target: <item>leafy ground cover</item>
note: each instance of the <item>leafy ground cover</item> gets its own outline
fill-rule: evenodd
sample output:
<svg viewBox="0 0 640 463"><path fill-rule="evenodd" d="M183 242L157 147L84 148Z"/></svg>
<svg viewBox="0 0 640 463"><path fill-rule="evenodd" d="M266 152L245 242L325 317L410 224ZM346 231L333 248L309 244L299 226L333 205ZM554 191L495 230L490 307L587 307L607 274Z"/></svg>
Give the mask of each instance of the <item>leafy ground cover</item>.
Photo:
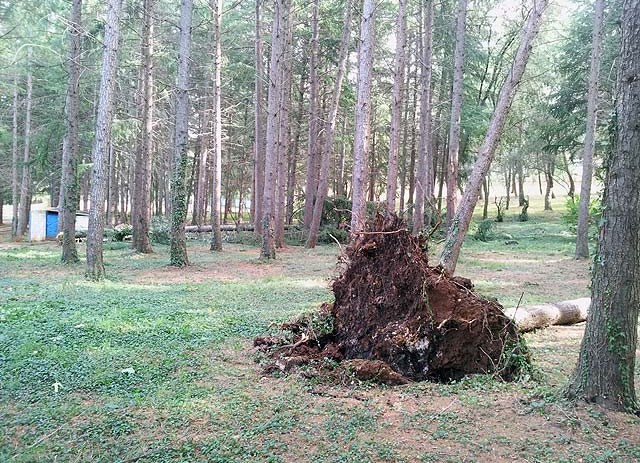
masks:
<svg viewBox="0 0 640 463"><path fill-rule="evenodd" d="M253 336L269 333L278 324L331 298L328 283L334 271L338 247L325 246L312 250L289 246L272 264L259 263L255 246L229 245L222 254L211 254L204 242L192 241L189 250L194 265L187 269L166 268L166 248L156 245L156 255L139 256L120 243L109 245L105 255L109 280L102 283L85 282L82 266L63 267L58 264L60 250L55 243L19 244L0 242L0 461L23 462L357 462L640 462L639 418L564 401L560 392L575 363L583 326L551 328L527 335L539 374L520 383L504 383L481 375L450 384L416 383L400 387L385 387L344 378L343 384L330 384L297 376L262 377L250 346ZM467 240L458 273L473 279L482 293L509 305L568 299L588 295L589 263L573 261L573 241L557 212L540 212L533 204L529 222L518 222L516 211L497 227L493 241Z"/></svg>

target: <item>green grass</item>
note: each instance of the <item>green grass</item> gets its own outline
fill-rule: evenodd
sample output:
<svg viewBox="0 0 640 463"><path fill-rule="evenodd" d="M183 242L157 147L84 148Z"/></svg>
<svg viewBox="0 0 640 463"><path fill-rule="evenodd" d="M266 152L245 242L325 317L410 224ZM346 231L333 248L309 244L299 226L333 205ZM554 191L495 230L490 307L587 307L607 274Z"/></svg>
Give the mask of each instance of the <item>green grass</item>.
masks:
<svg viewBox="0 0 640 463"><path fill-rule="evenodd" d="M157 255L141 259L122 246L109 246L105 253L110 280L96 284L84 281L81 267L58 268L59 249L41 244L0 251L0 262L4 270L0 282L0 403L7 405L0 416L1 439L0 460L13 456L13 461L35 461L55 454L64 460L78 457L86 460L85 448L103 448L104 455L91 455L92 461L122 461L146 426L136 415L141 408L171 417L166 429L180 429L180 415L206 397L209 402L225 404L210 411L224 422L227 414L248 412L250 393L237 394L252 385L235 382L221 387L207 383L208 377L225 374L223 351L244 349L252 337L269 332L273 325L318 305L329 298L328 289L310 275L272 276L252 281L215 281L204 283L135 284L128 277L137 271L161 267L165 256ZM245 419L244 435L261 428L283 431L292 418L285 413L282 420L252 424L254 415L233 417L232 423ZM208 264L219 265L225 258L248 259L242 251L228 256L223 254L207 256ZM174 450L169 438L157 452L163 455L190 453L182 446ZM217 446L210 442L203 452L213 455ZM242 457L241 447L228 449L229 456L235 452ZM78 426L69 426L69 420L78 420ZM39 441L52 431L55 437ZM241 401L242 407L233 406L234 401ZM62 442L74 442L69 449ZM44 279L37 272L47 272Z"/></svg>
<svg viewBox="0 0 640 463"><path fill-rule="evenodd" d="M65 267L59 264L60 249L52 244L0 246L0 461L15 462L269 462L345 462L490 461L497 445L505 461L517 454L529 461L633 461L640 457L636 418L624 417L602 426L603 417L588 411L578 413L560 399L556 389L567 378L569 352L575 352L576 343L538 333L531 336L534 354L540 356L543 382L503 383L479 375L450 384L415 383L398 389L365 384L328 385L294 376L262 378L250 350L251 338L274 331L279 323L332 299L327 285L335 265L337 248L329 245L312 250L292 249L280 253L275 264L260 263L257 248L236 243L221 253L208 253L206 242L195 241L188 244L193 267L181 270L166 268L167 247L155 246L156 254L141 256L131 252L127 244L111 243L105 249L108 280L97 284L83 280L83 265ZM485 295L516 302L524 288L529 300L540 300L557 290L526 272L543 267L546 259L562 265L572 257L572 241L557 218L559 213L537 213L534 206L528 223L508 221L498 226L498 233L508 234L519 243L507 245L502 238L488 242L466 241L460 272L473 278ZM529 436L520 432L532 423L563 422L573 431ZM488 413L499 403L507 418Z"/></svg>

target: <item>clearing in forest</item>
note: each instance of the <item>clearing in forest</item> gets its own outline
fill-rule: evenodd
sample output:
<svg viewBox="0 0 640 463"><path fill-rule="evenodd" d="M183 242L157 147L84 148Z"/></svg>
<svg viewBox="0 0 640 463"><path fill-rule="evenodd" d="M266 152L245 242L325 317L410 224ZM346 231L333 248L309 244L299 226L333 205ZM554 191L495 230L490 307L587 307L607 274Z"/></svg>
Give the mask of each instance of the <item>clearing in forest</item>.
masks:
<svg viewBox="0 0 640 463"><path fill-rule="evenodd" d="M137 256L125 243L106 244L107 282L94 283L83 280L83 266L60 267L60 250L55 243L17 245L0 242L0 460L16 462L53 461L114 462L489 462L631 462L640 460L639 418L563 401L560 392L574 366L584 325L553 327L525 335L537 372L516 382L503 382L491 376L473 375L449 383L415 382L399 386L382 386L344 374L339 382L305 377L305 370L289 375L263 377L250 342L254 337L275 334L280 324L333 300L328 284L336 275L337 246L321 246L313 250L290 245L270 264L259 263L255 245L228 244L223 253L210 254L207 243L193 240L188 247L194 266L181 270L167 268L167 249L157 245L155 255ZM457 274L472 278L480 295L497 298L504 306L545 302L588 296L589 264L573 260L574 238L559 219L559 212L543 213L531 208L531 221L523 223L508 215L489 242L467 239Z"/></svg>

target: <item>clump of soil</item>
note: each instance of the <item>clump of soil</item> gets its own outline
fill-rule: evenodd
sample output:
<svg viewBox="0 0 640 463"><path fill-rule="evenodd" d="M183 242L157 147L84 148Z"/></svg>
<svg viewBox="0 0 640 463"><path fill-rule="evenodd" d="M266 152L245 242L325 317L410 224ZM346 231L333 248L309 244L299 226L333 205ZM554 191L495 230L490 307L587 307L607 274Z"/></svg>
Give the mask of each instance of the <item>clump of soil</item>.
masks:
<svg viewBox="0 0 640 463"><path fill-rule="evenodd" d="M278 338L257 338L254 343L272 359L267 369L285 371L302 364L315 363L320 359L345 360L348 369L359 378L397 384L413 380L449 381L472 373L496 373L508 381L517 375L527 355L515 325L504 314L501 306L474 293L471 280L447 275L442 268L429 266L422 238L410 236L403 221L396 217L379 215L350 243L342 257L342 271L333 283L334 303L323 305L319 311L283 325L283 330L289 332L288 342ZM510 362L509 357L519 359Z"/></svg>

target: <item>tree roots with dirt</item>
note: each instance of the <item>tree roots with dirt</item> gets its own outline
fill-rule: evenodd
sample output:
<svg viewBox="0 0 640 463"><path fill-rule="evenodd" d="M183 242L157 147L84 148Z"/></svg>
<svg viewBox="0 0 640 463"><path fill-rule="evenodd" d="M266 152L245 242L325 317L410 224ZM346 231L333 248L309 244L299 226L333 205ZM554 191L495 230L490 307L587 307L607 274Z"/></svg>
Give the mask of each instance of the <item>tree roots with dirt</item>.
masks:
<svg viewBox="0 0 640 463"><path fill-rule="evenodd" d="M401 219L379 215L367 224L366 230L353 239L340 258L341 273L332 284L335 300L334 304L324 304L318 311L283 324L284 336L255 338L254 345L268 357L266 371L286 371L304 364L317 367L328 360L332 364L339 362L350 373L361 379L396 384L422 380L451 381L468 374L493 373L506 380L513 379L530 366L528 352L514 323L504 315L501 305L475 294L471 280L447 275L442 268L429 266L423 238L411 236Z"/></svg>

